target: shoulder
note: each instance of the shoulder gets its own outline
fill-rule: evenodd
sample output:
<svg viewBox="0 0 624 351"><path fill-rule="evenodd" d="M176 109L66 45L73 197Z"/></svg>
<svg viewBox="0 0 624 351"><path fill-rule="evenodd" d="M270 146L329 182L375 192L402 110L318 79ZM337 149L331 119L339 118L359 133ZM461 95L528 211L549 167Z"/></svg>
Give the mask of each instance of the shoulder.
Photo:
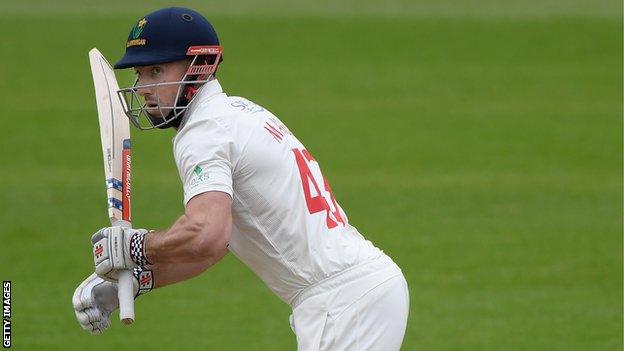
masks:
<svg viewBox="0 0 624 351"><path fill-rule="evenodd" d="M224 94L220 94L209 101L202 101L194 108L190 111L185 124L180 130L178 134L184 134L198 126L206 127L217 126L224 128L231 128L234 124L239 123L258 120L256 117L268 112L265 108L255 103L248 99L238 96L228 96Z"/></svg>
<svg viewBox="0 0 624 351"><path fill-rule="evenodd" d="M221 93L208 100L202 100L188 112L187 120L177 133L173 141L175 154L179 154L185 150L194 150L202 145L230 143L241 149L255 132L264 131L263 127L267 121L274 121L278 119L273 114L262 106L246 98L238 96L231 96Z"/></svg>
<svg viewBox="0 0 624 351"><path fill-rule="evenodd" d="M227 108L231 113L239 115L255 115L263 113L268 112L264 107L246 98L238 96L228 96L227 99Z"/></svg>

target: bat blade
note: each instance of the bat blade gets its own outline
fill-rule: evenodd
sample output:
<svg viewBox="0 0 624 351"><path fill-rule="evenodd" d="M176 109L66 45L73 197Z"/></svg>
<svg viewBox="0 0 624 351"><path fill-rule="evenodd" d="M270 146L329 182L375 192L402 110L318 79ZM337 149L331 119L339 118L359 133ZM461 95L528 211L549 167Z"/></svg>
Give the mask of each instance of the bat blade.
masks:
<svg viewBox="0 0 624 351"><path fill-rule="evenodd" d="M113 69L98 49L94 48L89 52L89 56L94 85L99 122L104 164L108 209L108 216L113 226L131 227L131 143L129 121L126 116L121 102L116 95L119 89ZM118 294L120 309L120 318L124 324L131 324L134 320L134 301L132 285L132 273L129 269L119 273Z"/></svg>
<svg viewBox="0 0 624 351"><path fill-rule="evenodd" d="M98 114L106 183L109 219L113 223L122 220L131 223L131 195L130 191L131 161L131 143L129 122L124 112L121 102L117 99L116 92L119 88L112 68L102 54L96 49L92 49L89 53L92 74L94 83Z"/></svg>

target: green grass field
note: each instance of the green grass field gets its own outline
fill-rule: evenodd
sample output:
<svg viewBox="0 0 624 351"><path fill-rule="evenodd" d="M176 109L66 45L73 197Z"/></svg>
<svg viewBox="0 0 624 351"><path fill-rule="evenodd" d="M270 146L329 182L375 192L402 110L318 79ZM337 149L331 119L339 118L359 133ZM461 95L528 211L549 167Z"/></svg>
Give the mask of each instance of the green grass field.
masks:
<svg viewBox="0 0 624 351"><path fill-rule="evenodd" d="M154 292L136 301L137 323L127 328L116 322L106 334L94 338L80 329L74 317L70 299L77 284L92 271L89 240L91 233L106 224L100 143L87 51L96 46L112 61L121 56L127 32L136 20L156 8L173 4L187 5L205 14L215 25L225 48L225 60L218 74L228 94L248 97L277 114L316 156L352 223L403 267L411 291L411 313L403 350L622 350L622 112L622 3L614 0L588 1L401 0L287 1L156 1L144 6L128 1L6 1L0 4L0 84L1 158L0 278L13 281L13 348L17 350L295 350L295 339L288 325L289 310L243 265L231 256L197 279ZM134 132L134 224L144 228L166 228L183 211L181 187L171 153L172 131ZM128 82L128 75L121 74L121 86Z"/></svg>

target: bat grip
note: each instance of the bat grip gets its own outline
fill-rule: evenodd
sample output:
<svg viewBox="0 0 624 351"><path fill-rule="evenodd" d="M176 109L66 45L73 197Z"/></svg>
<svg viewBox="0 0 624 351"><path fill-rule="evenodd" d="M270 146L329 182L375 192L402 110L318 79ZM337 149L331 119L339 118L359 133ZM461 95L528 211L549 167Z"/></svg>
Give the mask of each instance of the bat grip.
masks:
<svg viewBox="0 0 624 351"><path fill-rule="evenodd" d="M134 307L133 280L134 278L131 270L123 270L119 272L118 287L118 296L120 312L119 313L120 319L124 324L128 325L133 323L135 318Z"/></svg>
<svg viewBox="0 0 624 351"><path fill-rule="evenodd" d="M135 318L134 307L133 278L134 280L132 270L122 270L119 272L118 283L119 317L123 324L129 325L133 323ZM129 228L132 226L128 221L120 220L115 222L111 225Z"/></svg>

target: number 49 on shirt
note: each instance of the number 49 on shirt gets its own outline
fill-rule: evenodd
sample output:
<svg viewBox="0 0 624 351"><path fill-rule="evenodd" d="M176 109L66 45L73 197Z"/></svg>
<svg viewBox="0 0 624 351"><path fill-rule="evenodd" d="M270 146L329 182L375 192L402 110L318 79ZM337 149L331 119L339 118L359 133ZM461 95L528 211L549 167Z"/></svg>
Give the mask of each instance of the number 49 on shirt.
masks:
<svg viewBox="0 0 624 351"><path fill-rule="evenodd" d="M312 162L318 163L308 151L304 149L298 149L294 148L293 151L301 178L307 207L310 214L326 211L326 223L328 228L335 228L340 222L344 227L345 221L341 214L329 184L322 175L319 170L316 176L309 167ZM319 183L323 183L323 189L319 188Z"/></svg>

